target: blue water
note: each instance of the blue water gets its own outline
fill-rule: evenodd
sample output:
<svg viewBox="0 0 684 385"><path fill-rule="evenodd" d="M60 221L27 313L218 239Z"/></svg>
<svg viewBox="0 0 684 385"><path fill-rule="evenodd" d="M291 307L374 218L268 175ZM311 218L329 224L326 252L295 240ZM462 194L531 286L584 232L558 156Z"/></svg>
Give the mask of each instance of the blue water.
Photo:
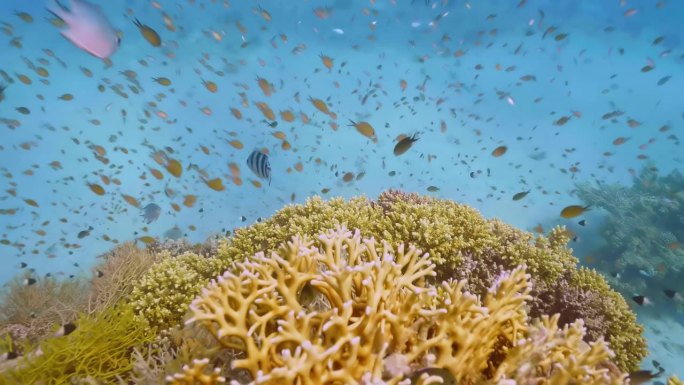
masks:
<svg viewBox="0 0 684 385"><path fill-rule="evenodd" d="M683 1L540 1L485 0L432 2L386 1L219 1L97 2L122 37L121 47L111 58L111 68L66 40L44 19L50 17L41 1L5 0L1 3L0 68L12 79L0 104L0 118L19 120L15 130L0 124L0 209L15 210L14 215L0 215L0 238L11 242L0 246L0 282L22 273L21 262L36 270L35 275L87 273L96 256L122 242L146 235L159 238L176 225L194 242L268 216L288 202L300 202L328 187L325 197L365 195L373 197L389 187L436 195L472 205L487 215L530 230L540 223L546 228L567 223L583 237L593 237L592 228L582 228L558 215L563 206L582 203L573 194L577 182L631 183L631 171L653 164L664 174L681 167L680 144L668 135L682 136L684 113L680 95L684 84ZM256 148L268 148L272 170L272 185L253 186L258 179L244 164L249 154ZM146 227L140 210L125 202L121 193L135 197L143 206L154 202L163 208L159 219ZM183 174L177 179L154 161L151 146L182 162ZM143 38L127 14L137 18L160 33L163 45L155 49ZM404 156L393 156L397 136L419 133L420 139ZM375 143L347 124L349 120L371 122L379 139ZM278 127L270 128L254 102L266 102L277 115ZM226 190L217 192L205 185L197 168L222 181ZM307 98L325 99L336 120L316 110ZM240 165L242 185L233 184L228 163ZM274 88L272 96L263 95L256 77L267 79ZM85 183L99 183L106 191L104 196L95 195ZM614 123L601 117L616 110L625 112ZM103 147L108 165L97 160L94 145ZM502 144L509 148L505 156L493 157L491 151ZM40 77L26 62L49 70L49 77ZM289 124L278 114L291 109L297 119ZM35 21L26 24L13 11L29 12ZM332 71L324 67L319 54L335 59ZM198 197L192 209L182 205L186 194ZM284 150L276 132L282 130L292 149ZM531 189L526 199L513 203L512 194ZM344 182L344 173L364 174L362 179ZM165 88L151 78L170 78L172 85ZM163 13L173 21L175 33L164 26ZM202 80L216 82L218 90L212 94ZM148 169L160 169L164 178L158 181ZM324 19L316 15L315 8L330 10ZM565 125L554 125L562 116L573 116ZM66 92L75 96L71 102L57 99ZM229 108L240 109L243 119L235 119ZM630 139L621 146L612 144L618 136ZM129 97L120 97L110 87L120 87ZM236 149L227 142L239 139L244 148ZM30 77L32 85L22 84L19 74ZM80 240L78 234L92 226L92 232ZM135 84L123 73L135 70ZM266 20L257 7L267 10L272 20ZM20 114L17 107L28 107L30 115ZM662 311L681 318L673 307ZM570 246L586 254L581 242ZM655 67L649 73L640 70L650 63ZM24 199L33 199L39 207L28 206ZM171 188L177 195L169 198L164 189ZM85 77L82 67L92 71L93 77ZM300 111L312 120L303 124ZM532 74L537 81L519 80ZM628 118L641 123L630 128ZM362 104L363 95L376 91ZM542 37L551 25L557 29ZM49 164L58 160L60 170Z"/></svg>

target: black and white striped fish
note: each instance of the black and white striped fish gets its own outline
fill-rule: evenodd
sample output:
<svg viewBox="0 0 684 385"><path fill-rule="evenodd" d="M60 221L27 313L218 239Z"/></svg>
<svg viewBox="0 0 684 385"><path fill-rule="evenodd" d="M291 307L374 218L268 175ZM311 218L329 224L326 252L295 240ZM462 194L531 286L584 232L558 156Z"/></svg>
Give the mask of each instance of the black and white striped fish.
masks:
<svg viewBox="0 0 684 385"><path fill-rule="evenodd" d="M268 179L270 186L271 180L271 168L268 157L269 156L258 150L254 150L247 159L247 164L250 169L260 178L264 179Z"/></svg>

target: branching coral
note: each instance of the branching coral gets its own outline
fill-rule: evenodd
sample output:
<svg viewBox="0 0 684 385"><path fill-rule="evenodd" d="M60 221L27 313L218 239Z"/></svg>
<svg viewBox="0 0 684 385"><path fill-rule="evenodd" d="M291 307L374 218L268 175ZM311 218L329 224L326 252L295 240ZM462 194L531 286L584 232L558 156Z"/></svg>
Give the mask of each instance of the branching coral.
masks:
<svg viewBox="0 0 684 385"><path fill-rule="evenodd" d="M76 322L77 328L69 335L45 339L30 353L17 359L13 369L0 373L0 383L33 384L39 383L48 384L66 384L75 379L94 378L99 381L112 382L132 369L131 349L153 340L148 325L135 318L132 309L125 304L106 308L103 312L92 315L82 314Z"/></svg>
<svg viewBox="0 0 684 385"><path fill-rule="evenodd" d="M180 324L181 320L184 315L191 300L199 293L200 289L210 278L220 274L221 270L216 266L220 264L218 260L193 254L189 254L173 257L167 253L159 255L160 262L151 267L133 289L130 296L130 300L137 314L148 322L152 327L164 329Z"/></svg>
<svg viewBox="0 0 684 385"><path fill-rule="evenodd" d="M646 346L641 327L634 320L634 316L624 300L607 286L602 277L597 277L593 285L578 286L576 259L566 245L568 239L567 232L560 227L551 231L548 237L538 236L516 229L497 220L486 220L474 209L449 201L392 191L381 194L377 204L361 197L349 200L335 199L326 202L315 196L302 205L290 205L263 222L236 231L234 236L218 250L222 268L228 268L231 263L262 250L268 253L295 235L314 236L322 229L343 225L360 230L366 235L386 240L395 247L402 243L412 244L428 253L431 259L436 265L437 281L453 277L468 280L467 290L481 296L502 271L512 269L521 264L527 265L534 284L533 298L529 303L531 317L538 317L551 311L561 313L561 327L582 317L588 330L589 342L603 335L616 353L615 360L623 370L635 370L646 353ZM598 299L585 306L576 306L584 298ZM554 297L560 291L577 294Z"/></svg>
<svg viewBox="0 0 684 385"><path fill-rule="evenodd" d="M626 292L634 292L647 293L653 287L665 285L674 290L684 290L684 250L681 246L684 242L684 177L676 170L665 176L659 176L653 168L645 167L633 181L633 186L601 185L596 187L586 184L578 185L578 196L586 203L602 209L608 213L599 230L606 245L595 253L600 256L598 268L610 273L617 271L629 282L631 286L624 285L625 280L612 282Z"/></svg>
<svg viewBox="0 0 684 385"><path fill-rule="evenodd" d="M183 368L183 373L174 374L173 376L169 376L165 379L170 385L213 385L226 382L225 378L220 375L220 369L216 368L208 373L206 373L206 368L209 363L209 359L194 359L192 365L192 367L186 364Z"/></svg>
<svg viewBox="0 0 684 385"><path fill-rule="evenodd" d="M617 375L599 367L613 354L601 339L584 349L582 324L578 322L560 332L557 327L557 317L543 319L543 323L530 328L524 308L531 289L528 276L521 267L499 277L485 295L483 301L463 291L464 281L443 282L439 287L427 283L435 274L435 264L415 248L400 246L396 250L386 241L379 245L372 239L362 239L358 231L353 235L343 228L320 235L318 245L297 236L268 257L261 252L243 262L238 262L203 291L191 304L193 316L186 322L204 324L226 348L242 350L245 357L233 360L233 367L247 370L252 376L252 384L398 384L409 379L412 373L428 367L446 369L460 385L492 381L549 379L549 383L623 384L624 375ZM432 378L415 382L420 384L439 383L441 378Z"/></svg>

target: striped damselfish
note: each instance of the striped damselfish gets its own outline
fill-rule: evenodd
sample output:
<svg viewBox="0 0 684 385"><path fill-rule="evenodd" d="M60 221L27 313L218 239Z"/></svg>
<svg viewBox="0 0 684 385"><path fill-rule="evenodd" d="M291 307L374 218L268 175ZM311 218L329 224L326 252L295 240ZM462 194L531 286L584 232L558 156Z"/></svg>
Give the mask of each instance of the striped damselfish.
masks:
<svg viewBox="0 0 684 385"><path fill-rule="evenodd" d="M270 186L271 180L271 167L269 162L268 155L258 150L254 150L247 159L247 164L252 171L259 177L263 179L268 179Z"/></svg>

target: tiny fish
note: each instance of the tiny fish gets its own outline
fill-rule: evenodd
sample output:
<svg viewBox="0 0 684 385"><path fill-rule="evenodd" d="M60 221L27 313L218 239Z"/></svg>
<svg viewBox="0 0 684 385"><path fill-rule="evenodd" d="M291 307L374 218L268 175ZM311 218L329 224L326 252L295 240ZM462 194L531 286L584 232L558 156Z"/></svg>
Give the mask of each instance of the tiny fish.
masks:
<svg viewBox="0 0 684 385"><path fill-rule="evenodd" d="M55 332L54 336L57 337L66 336L72 333L72 332L76 330L76 325L70 322L65 324L64 324Z"/></svg>
<svg viewBox="0 0 684 385"><path fill-rule="evenodd" d="M671 76L665 76L661 78L657 83L658 86L661 86L667 83L671 78Z"/></svg>
<svg viewBox="0 0 684 385"><path fill-rule="evenodd" d="M524 191L516 193L513 197L513 201L517 201L522 199L529 194L531 190L526 190L528 191Z"/></svg>
<svg viewBox="0 0 684 385"><path fill-rule="evenodd" d="M637 295L632 297L632 300L638 304L638 305L642 306L651 304L651 302L648 298L643 295Z"/></svg>
<svg viewBox="0 0 684 385"><path fill-rule="evenodd" d="M631 385L639 385L644 384L649 382L655 378L659 377L664 371L663 367L658 367L658 371L654 372L649 370L641 370L629 373L628 377Z"/></svg>
<svg viewBox="0 0 684 385"><path fill-rule="evenodd" d="M89 227L87 230L80 231L77 235L78 239L82 239L90 235L90 234L94 227L90 226Z"/></svg>
<svg viewBox="0 0 684 385"><path fill-rule="evenodd" d="M492 151L491 155L495 157L499 157L503 155L507 152L507 146L499 146Z"/></svg>
<svg viewBox="0 0 684 385"><path fill-rule="evenodd" d="M393 152L395 156L399 156L403 154L410 149L413 144L419 140L418 133L415 133L413 136L409 137L405 137L398 142L395 146Z"/></svg>
<svg viewBox="0 0 684 385"><path fill-rule="evenodd" d="M161 44L161 38L157 32L149 26L143 24L136 18L133 22L139 30L143 37L154 47L159 47Z"/></svg>

